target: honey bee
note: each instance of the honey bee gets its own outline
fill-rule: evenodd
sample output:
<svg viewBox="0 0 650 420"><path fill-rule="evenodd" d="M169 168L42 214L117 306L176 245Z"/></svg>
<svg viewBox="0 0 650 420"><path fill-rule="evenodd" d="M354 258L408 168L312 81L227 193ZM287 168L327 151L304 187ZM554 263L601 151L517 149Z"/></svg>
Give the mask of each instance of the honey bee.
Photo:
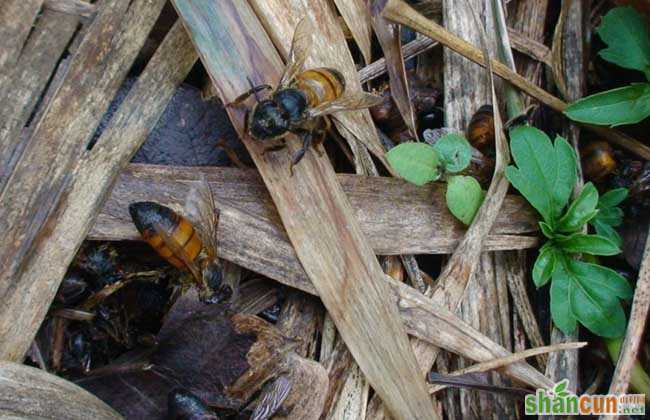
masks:
<svg viewBox="0 0 650 420"><path fill-rule="evenodd" d="M255 95L256 103L247 113L245 121L245 130L248 135L264 143L265 151L276 150L285 146L285 138L288 133L295 133L302 141L302 147L292 157L291 169L302 159L309 148L323 142L330 123L325 119L320 118L339 111L369 108L382 102L381 98L366 92L346 93L346 83L342 74L337 69L322 67L301 71L307 56L312 46L312 27L310 21L304 18L298 24L295 30L287 64L278 85L271 93L269 98L261 100L258 93L273 88L268 85L254 86L250 78L251 89L238 97L227 106L238 106L251 96Z"/></svg>
<svg viewBox="0 0 650 420"><path fill-rule="evenodd" d="M584 173L587 178L596 182L603 180L610 174L616 170L617 166L617 162L614 156L613 150L608 142L601 140L591 142L581 149L582 161Z"/></svg>
<svg viewBox="0 0 650 420"><path fill-rule="evenodd" d="M222 271L222 264L217 254L217 231L219 216L210 187L206 180L202 179L199 187L191 190L186 203L186 211L193 216L195 224L167 207L154 202L137 202L129 205L129 212L136 227L145 241L149 243L159 255L177 268L189 271L198 288L200 299L207 303L218 303L234 299L239 286L225 281Z"/></svg>
<svg viewBox="0 0 650 420"><path fill-rule="evenodd" d="M467 138L471 145L480 150L492 147L495 141L494 121L492 105L482 105L472 117L467 128Z"/></svg>

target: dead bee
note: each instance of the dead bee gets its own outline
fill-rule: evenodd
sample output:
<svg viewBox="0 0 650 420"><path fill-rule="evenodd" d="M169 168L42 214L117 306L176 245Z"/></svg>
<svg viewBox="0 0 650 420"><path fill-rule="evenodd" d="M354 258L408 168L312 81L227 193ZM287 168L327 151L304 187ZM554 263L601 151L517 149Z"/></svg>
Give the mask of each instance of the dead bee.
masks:
<svg viewBox="0 0 650 420"><path fill-rule="evenodd" d="M100 245L92 244L85 247L78 257L78 263L79 267L92 275L97 287L102 287L116 282L123 277L122 269L118 263L118 251L111 245L105 243Z"/></svg>
<svg viewBox="0 0 650 420"><path fill-rule="evenodd" d="M56 302L59 303L70 306L74 305L81 301L84 296L87 295L89 288L86 273L78 269L74 269L69 272L66 275L63 279L55 297Z"/></svg>
<svg viewBox="0 0 650 420"><path fill-rule="evenodd" d="M168 395L168 409L167 420L218 420L221 418L210 408L195 394L185 389L174 389Z"/></svg>
<svg viewBox="0 0 650 420"><path fill-rule="evenodd" d="M615 171L617 167L617 163L614 156L614 152L608 142L600 140L591 142L581 150L583 170L586 178L595 181L601 181L610 174Z"/></svg>
<svg viewBox="0 0 650 420"><path fill-rule="evenodd" d="M177 268L189 270L197 285L201 300L207 303L217 303L227 301L234 297L238 285L225 283L222 271L222 265L217 255L217 231L219 216L209 184L202 178L199 188L191 191L185 208L194 216L195 224L167 207L154 202L137 202L129 205L129 211L136 227L143 237L160 255Z"/></svg>
<svg viewBox="0 0 650 420"><path fill-rule="evenodd" d="M365 92L345 94L345 79L339 71L331 68L316 68L300 71L312 46L312 27L309 19L302 19L297 25L293 38L287 65L279 83L268 99L260 100L258 92L272 88L268 85L253 86L251 81L251 89L234 100L229 106L237 106L254 94L257 103L247 112L245 131L254 138L265 143L265 151L276 150L285 146L285 138L288 133L294 133L302 139L302 148L293 155L291 168L301 160L310 146L320 144L324 140L329 124L326 120L319 118L339 111L367 108L381 102L381 98Z"/></svg>
<svg viewBox="0 0 650 420"><path fill-rule="evenodd" d="M492 105L482 105L472 117L468 125L466 136L471 145L480 150L493 147L495 140L493 110Z"/></svg>
<svg viewBox="0 0 650 420"><path fill-rule="evenodd" d="M90 366L92 361L91 350L91 344L86 335L82 332L78 332L71 336L68 344L70 353L74 359L78 362L81 368L86 372L90 370Z"/></svg>

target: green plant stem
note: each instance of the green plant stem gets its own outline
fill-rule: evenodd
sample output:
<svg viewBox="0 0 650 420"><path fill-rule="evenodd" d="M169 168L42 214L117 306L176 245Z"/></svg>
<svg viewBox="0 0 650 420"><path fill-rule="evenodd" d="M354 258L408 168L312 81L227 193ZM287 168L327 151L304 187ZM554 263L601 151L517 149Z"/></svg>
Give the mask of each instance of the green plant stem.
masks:
<svg viewBox="0 0 650 420"><path fill-rule="evenodd" d="M494 17L494 23L496 35L497 53L497 60L508 66L511 70L516 71L512 50L509 40L502 4L497 0L491 0L490 4L492 8L492 14ZM506 100L507 115L509 120L520 116L524 111L524 103L518 91L513 85L508 82L504 81L504 93Z"/></svg>
<svg viewBox="0 0 650 420"><path fill-rule="evenodd" d="M645 394L646 402L650 402L650 377L648 374L637 360L635 363L631 373L630 382L631 387L635 392ZM621 347L623 342L623 338L616 338L612 339L604 339L611 359L614 364L617 363L620 353Z"/></svg>

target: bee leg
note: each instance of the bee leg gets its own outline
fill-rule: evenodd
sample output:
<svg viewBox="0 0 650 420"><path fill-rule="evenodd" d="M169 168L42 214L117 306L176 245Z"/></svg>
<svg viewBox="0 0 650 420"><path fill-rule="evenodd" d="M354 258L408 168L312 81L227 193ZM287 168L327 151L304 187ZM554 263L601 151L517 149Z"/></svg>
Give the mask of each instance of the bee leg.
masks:
<svg viewBox="0 0 650 420"><path fill-rule="evenodd" d="M312 144L313 136L311 132L305 131L307 132L302 132L303 146L294 154L290 168L291 176L293 176L293 167L300 162L311 145Z"/></svg>
<svg viewBox="0 0 650 420"><path fill-rule="evenodd" d="M255 95L259 92L273 88L267 84L255 86L250 89L244 93L240 95L231 102L226 105L226 107L235 107L241 104L251 96Z"/></svg>
<svg viewBox="0 0 650 420"><path fill-rule="evenodd" d="M266 153L279 150L285 148L286 146L286 141L283 137L272 144L267 146L263 145L261 146L262 148L261 154L263 157Z"/></svg>
<svg viewBox="0 0 650 420"><path fill-rule="evenodd" d="M324 151L318 147L318 146L322 145L325 139L327 134L327 130L319 130L313 142L314 150L322 157L324 153Z"/></svg>
<svg viewBox="0 0 650 420"><path fill-rule="evenodd" d="M329 118L325 117L323 119L324 123L323 127L316 131L316 136L313 142L314 150L319 154L322 158L324 151L317 147L323 143L327 135L331 128L331 122Z"/></svg>
<svg viewBox="0 0 650 420"><path fill-rule="evenodd" d="M215 143L215 147L216 147L224 151L232 163L240 169L250 169L250 167L242 162L237 154L234 149L227 144L226 139L222 137Z"/></svg>

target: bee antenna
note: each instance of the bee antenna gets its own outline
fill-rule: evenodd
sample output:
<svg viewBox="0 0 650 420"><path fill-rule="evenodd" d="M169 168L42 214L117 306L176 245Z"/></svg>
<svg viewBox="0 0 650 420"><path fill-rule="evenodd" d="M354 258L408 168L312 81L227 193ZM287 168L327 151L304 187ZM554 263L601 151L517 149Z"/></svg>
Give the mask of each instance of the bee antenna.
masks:
<svg viewBox="0 0 650 420"><path fill-rule="evenodd" d="M256 102L258 103L260 102L260 98L256 87L249 76L247 76L247 79L251 87L251 89L255 98Z"/></svg>

